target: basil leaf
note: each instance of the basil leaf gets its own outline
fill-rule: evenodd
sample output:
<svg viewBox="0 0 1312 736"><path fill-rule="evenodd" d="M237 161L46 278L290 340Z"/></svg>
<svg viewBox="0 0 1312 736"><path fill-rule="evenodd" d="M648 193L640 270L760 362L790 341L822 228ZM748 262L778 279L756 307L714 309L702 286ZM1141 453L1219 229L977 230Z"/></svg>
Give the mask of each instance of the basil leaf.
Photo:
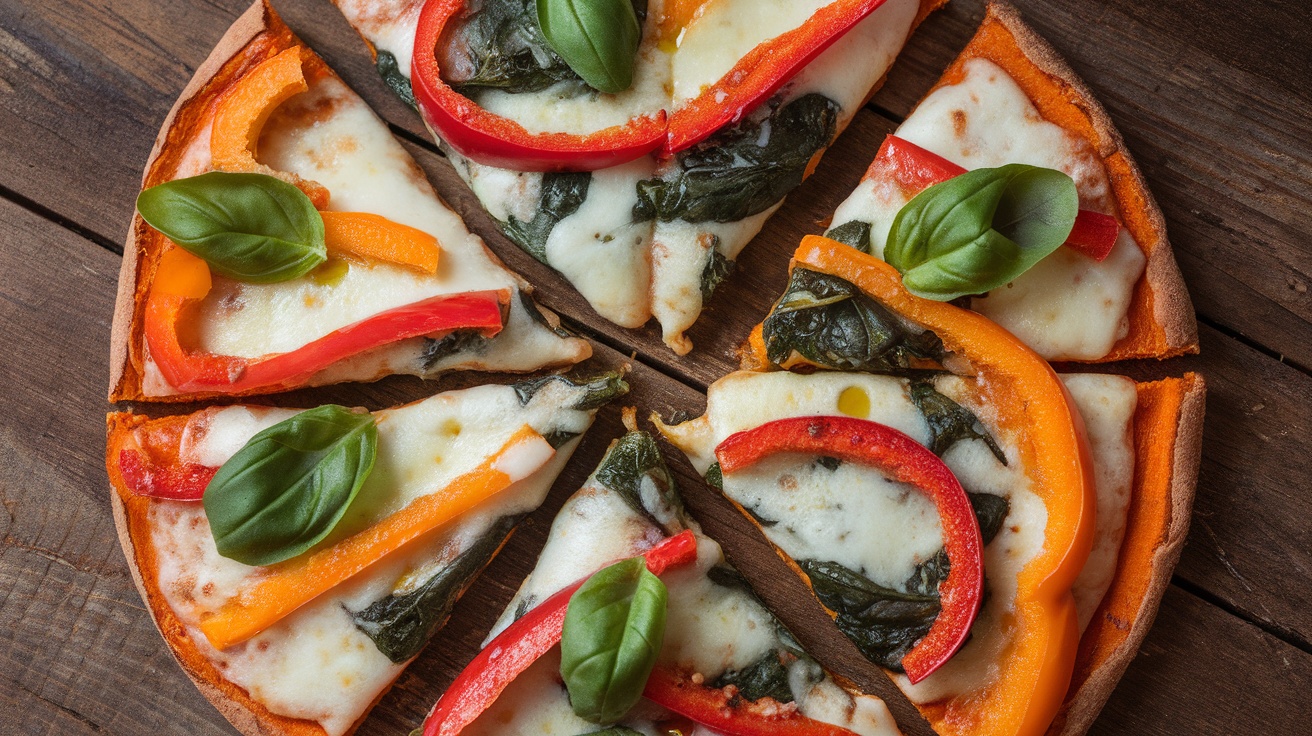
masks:
<svg viewBox="0 0 1312 736"><path fill-rule="evenodd" d="M884 254L885 260L901 272L906 287L922 297L945 301L998 288L1017 278L1063 244L1073 228L1080 205L1074 181L1062 171L1020 164L1011 164L998 168L977 169L925 189L902 208L895 217Z"/></svg>
<svg viewBox="0 0 1312 736"><path fill-rule="evenodd" d="M333 405L328 405L300 413L258 433L218 470L203 494L203 503L219 554L253 566L269 565L297 556L325 538L339 522L375 465L377 430L372 415Z"/></svg>
<svg viewBox="0 0 1312 736"><path fill-rule="evenodd" d="M572 709L580 717L599 724L610 724L620 719L640 698L663 642L668 594L665 585L647 569L644 558L634 557L612 565L596 573L573 594L567 608L561 639L561 674L569 693Z"/></svg>
<svg viewBox="0 0 1312 736"><path fill-rule="evenodd" d="M630 0L537 0L537 14L540 27L549 45L589 86L606 93L619 93L632 85L637 52L641 38L641 28Z"/></svg>
<svg viewBox="0 0 1312 736"><path fill-rule="evenodd" d="M311 201L299 188L271 176L251 173L228 173L215 171L150 187L140 194L135 205L146 222L181 247L208 262L213 271L241 282L274 283L305 275L326 260L323 221Z"/></svg>

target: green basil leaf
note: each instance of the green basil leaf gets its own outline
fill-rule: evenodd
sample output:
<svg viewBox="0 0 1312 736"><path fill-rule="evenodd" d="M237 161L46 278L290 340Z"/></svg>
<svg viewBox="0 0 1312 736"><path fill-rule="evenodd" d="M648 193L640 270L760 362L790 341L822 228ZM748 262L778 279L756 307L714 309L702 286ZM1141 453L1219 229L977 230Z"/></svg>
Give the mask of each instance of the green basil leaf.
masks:
<svg viewBox="0 0 1312 736"><path fill-rule="evenodd" d="M901 209L894 220L883 257L903 274L904 283L912 292L927 298L944 301L997 289L1018 277L1066 242L1080 208L1074 181L1062 171L1013 163L998 168L977 169L925 189Z"/></svg>
<svg viewBox="0 0 1312 736"><path fill-rule="evenodd" d="M374 466L378 433L372 415L333 405L326 405L298 414L258 433L220 468L207 487L202 500L219 554L249 565L269 565L297 556L325 538L340 521Z"/></svg>
<svg viewBox="0 0 1312 736"><path fill-rule="evenodd" d="M590 86L604 93L618 93L632 86L637 53L641 37L641 28L630 0L537 0L538 21L547 42L574 72Z"/></svg>
<svg viewBox="0 0 1312 736"><path fill-rule="evenodd" d="M668 594L665 585L647 569L644 558L635 557L612 565L594 574L571 597L564 621L561 643L561 674L569 693L572 709L581 718L603 725L616 722L639 700L663 642Z"/></svg>
<svg viewBox="0 0 1312 736"><path fill-rule="evenodd" d="M181 247L207 261L214 272L239 281L255 283L273 283L300 277L326 261L323 221L310 199L298 188L269 175L249 173L228 173L215 171L150 187L140 194L135 205L145 221Z"/></svg>

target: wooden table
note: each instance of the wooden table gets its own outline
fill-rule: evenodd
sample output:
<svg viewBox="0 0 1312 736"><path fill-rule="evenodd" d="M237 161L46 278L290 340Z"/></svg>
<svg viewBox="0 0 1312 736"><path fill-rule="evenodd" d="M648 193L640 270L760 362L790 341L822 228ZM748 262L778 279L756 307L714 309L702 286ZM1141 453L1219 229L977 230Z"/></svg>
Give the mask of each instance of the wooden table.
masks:
<svg viewBox="0 0 1312 736"><path fill-rule="evenodd" d="M1312 326L1312 7L1306 0L1187 0L1021 1L1026 18L1060 50L1106 104L1160 200L1201 324L1202 356L1121 369L1139 377L1197 369L1210 383L1203 465L1190 541L1152 633L1094 730L1106 734L1309 733L1312 694ZM176 667L141 604L116 541L102 460L109 320L125 230L150 144L173 99L247 0L3 0L0 9L0 449L0 734L225 734L233 731ZM631 403L664 414L701 412L706 384L733 367L731 351L782 290L788 253L853 187L876 148L968 39L983 12L980 0L955 0L919 30L882 90L741 258L738 273L719 290L691 335L698 349L683 360L663 348L655 328L626 332L601 320L563 281L500 237L410 112L376 78L362 45L326 0L275 0L279 12L388 120L446 197L503 259L539 287L540 299L596 344L596 364L633 363ZM468 657L535 557L552 517L620 429L615 407L605 411L546 502L456 609L455 620L397 682L360 733L406 734ZM788 604L798 589L736 515L706 494L691 492L691 507L826 663L872 688L882 679L819 620L815 606ZM376 384L305 391L270 400L281 405L308 405L327 400L376 408L421 397L469 379L433 382L394 378Z"/></svg>

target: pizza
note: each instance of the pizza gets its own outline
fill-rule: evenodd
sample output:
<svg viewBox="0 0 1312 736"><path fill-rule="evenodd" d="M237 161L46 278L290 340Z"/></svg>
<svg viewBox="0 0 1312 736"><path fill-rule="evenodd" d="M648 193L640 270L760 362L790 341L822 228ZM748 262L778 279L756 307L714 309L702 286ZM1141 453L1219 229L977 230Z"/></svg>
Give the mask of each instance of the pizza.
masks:
<svg viewBox="0 0 1312 736"><path fill-rule="evenodd" d="M719 547L686 514L675 483L651 434L634 430L615 441L589 480L566 503L557 516L538 562L489 635L482 653L459 675L428 716L422 729L424 735L453 734L704 733L899 734L885 703L842 686L801 648L790 632L763 606L744 577L727 563ZM562 683L561 613L580 582L617 561L644 555L667 589L666 618L658 654L640 702L599 724L576 713L581 694Z"/></svg>
<svg viewBox="0 0 1312 736"><path fill-rule="evenodd" d="M125 248L112 340L110 400L141 399L178 401L216 395L247 395L343 381L369 381L394 373L428 376L455 369L523 371L573 364L591 355L587 342L564 333L556 317L534 305L528 285L505 268L432 190L420 169L363 101L290 32L268 5L258 1L233 25L191 81L164 124L144 173L144 190Z"/></svg>
<svg viewBox="0 0 1312 736"><path fill-rule="evenodd" d="M371 47L387 84L420 110L452 164L510 240L566 277L602 318L633 329L655 317L667 345L681 355L692 349L685 334L741 252L878 87L915 26L940 4L939 0L680 1L634 1L637 37L631 85L609 94L587 84L547 42L532 1L490 0L475 4L446 0L337 0L338 6Z"/></svg>
<svg viewBox="0 0 1312 736"><path fill-rule="evenodd" d="M856 190L836 209L828 235L882 258L896 214L925 187L975 169L1020 163L1060 170L1072 177L1077 187L1082 218L1071 240L1017 279L969 298L970 306L1011 331L1048 360L1099 362L1137 358L1165 358L1198 351L1197 327L1192 306L1167 240L1164 219L1135 162L1102 106L1062 59L1009 5L992 3L978 32L933 88L881 148ZM1107 235L1098 238L1099 220Z"/></svg>
<svg viewBox="0 0 1312 736"><path fill-rule="evenodd" d="M616 374L581 382L557 376L448 392L403 407L370 413L330 405L307 411L234 405L152 420L130 412L109 414L107 458L116 526L137 586L175 658L205 696L244 734L338 735L351 733L399 674L444 623L459 596L502 547L520 519L540 505L600 406L628 389Z"/></svg>
<svg viewBox="0 0 1312 736"><path fill-rule="evenodd" d="M836 241L810 235L795 253L787 291L743 348L743 368L710 386L705 416L661 429L773 543L868 660L900 675L895 680L941 734L1083 733L1146 635L1184 541L1199 460L1204 382L1196 373L1141 385L1121 376L1057 373L1019 339L976 312L912 295L893 266Z"/></svg>

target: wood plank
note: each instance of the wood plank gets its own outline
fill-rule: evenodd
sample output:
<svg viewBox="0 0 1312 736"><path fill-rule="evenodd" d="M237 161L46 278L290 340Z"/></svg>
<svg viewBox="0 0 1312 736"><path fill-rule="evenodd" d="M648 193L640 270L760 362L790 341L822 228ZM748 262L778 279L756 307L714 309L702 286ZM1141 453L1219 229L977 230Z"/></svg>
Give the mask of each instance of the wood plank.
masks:
<svg viewBox="0 0 1312 736"><path fill-rule="evenodd" d="M1088 3L1015 0L1025 18L1063 55L1093 90L1120 129L1166 215L1169 236L1199 314L1244 335L1306 367L1312 364L1312 252L1302 246L1312 229L1312 137L1307 134L1312 113L1312 4L1275 0L1238 4L1173 1L1152 3L1118 0ZM875 104L904 117L969 39L983 14L983 3L955 1L929 19L912 40Z"/></svg>

